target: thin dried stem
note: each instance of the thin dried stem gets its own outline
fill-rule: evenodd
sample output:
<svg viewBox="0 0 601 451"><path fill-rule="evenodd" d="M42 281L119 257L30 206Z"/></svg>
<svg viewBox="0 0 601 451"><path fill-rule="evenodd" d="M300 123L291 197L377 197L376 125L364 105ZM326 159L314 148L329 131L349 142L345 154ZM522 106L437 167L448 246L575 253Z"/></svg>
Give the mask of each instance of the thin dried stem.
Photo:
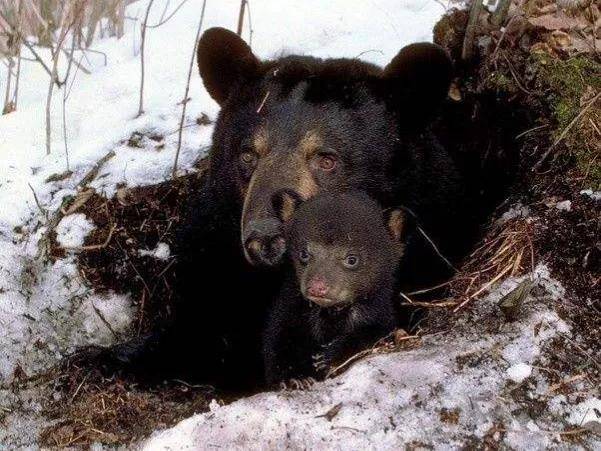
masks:
<svg viewBox="0 0 601 451"><path fill-rule="evenodd" d="M180 152L181 151L183 130L184 126L186 109L187 105L191 78L196 54L196 50L203 24L206 5L206 0L203 0L201 12L192 54L190 61L184 97L182 103L182 111L179 128L178 137L178 142L173 166L172 173L172 177L176 177Z"/></svg>

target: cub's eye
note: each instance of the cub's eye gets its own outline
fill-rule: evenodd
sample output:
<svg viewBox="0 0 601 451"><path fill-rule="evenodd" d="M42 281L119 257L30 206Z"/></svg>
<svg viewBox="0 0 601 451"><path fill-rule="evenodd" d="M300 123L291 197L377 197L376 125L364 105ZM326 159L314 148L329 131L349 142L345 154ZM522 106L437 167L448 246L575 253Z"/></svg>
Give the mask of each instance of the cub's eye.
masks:
<svg viewBox="0 0 601 451"><path fill-rule="evenodd" d="M337 164L337 160L335 156L330 154L318 154L316 157L317 164L320 169L327 172L331 171L335 168Z"/></svg>
<svg viewBox="0 0 601 451"><path fill-rule="evenodd" d="M303 264L307 264L310 258L310 255L307 249L303 249L299 251L298 255L299 261Z"/></svg>
<svg viewBox="0 0 601 451"><path fill-rule="evenodd" d="M353 254L348 254L350 255L347 255L343 262L344 266L351 269L358 267L360 260L358 256Z"/></svg>
<svg viewBox="0 0 601 451"><path fill-rule="evenodd" d="M257 161L257 155L253 152L249 151L245 151L240 154L239 158L241 163L246 166L255 168Z"/></svg>

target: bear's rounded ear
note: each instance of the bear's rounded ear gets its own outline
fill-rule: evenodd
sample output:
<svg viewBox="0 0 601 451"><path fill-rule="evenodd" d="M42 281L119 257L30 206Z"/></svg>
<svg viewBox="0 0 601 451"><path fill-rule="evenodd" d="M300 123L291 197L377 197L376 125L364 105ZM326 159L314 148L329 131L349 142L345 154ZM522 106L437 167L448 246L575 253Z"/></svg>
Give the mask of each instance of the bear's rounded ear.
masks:
<svg viewBox="0 0 601 451"><path fill-rule="evenodd" d="M224 28L215 27L205 31L199 41L197 49L197 58L200 75L208 92L215 101L221 105L226 101L233 86L241 80L252 77L257 74L260 63L246 43L236 34Z"/></svg>
<svg viewBox="0 0 601 451"><path fill-rule="evenodd" d="M406 231L406 215L403 209L389 209L384 212L386 225L389 233L395 242L401 243L405 235Z"/></svg>
<svg viewBox="0 0 601 451"><path fill-rule="evenodd" d="M453 70L452 63L446 51L440 46L429 43L414 43L403 48L384 69L382 76L384 83L384 94L395 110L401 112L403 116L414 119L419 119L425 117L446 98L452 78Z"/></svg>

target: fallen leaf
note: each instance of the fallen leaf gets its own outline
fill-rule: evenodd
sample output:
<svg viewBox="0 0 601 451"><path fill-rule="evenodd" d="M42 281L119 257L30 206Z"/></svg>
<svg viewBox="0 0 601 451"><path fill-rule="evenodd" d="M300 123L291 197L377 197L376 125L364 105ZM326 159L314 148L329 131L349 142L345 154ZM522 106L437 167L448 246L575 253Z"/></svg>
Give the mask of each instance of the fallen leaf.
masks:
<svg viewBox="0 0 601 451"><path fill-rule="evenodd" d="M574 18L566 16L565 14L560 13L558 14L548 14L537 17L530 17L528 20L531 25L551 31L558 30L563 30L568 31L574 29L584 28L588 25L585 20L581 18Z"/></svg>
<svg viewBox="0 0 601 451"><path fill-rule="evenodd" d="M565 49L571 46L572 42L570 35L563 31L558 30L554 30L550 35L548 39L551 46L556 49Z"/></svg>

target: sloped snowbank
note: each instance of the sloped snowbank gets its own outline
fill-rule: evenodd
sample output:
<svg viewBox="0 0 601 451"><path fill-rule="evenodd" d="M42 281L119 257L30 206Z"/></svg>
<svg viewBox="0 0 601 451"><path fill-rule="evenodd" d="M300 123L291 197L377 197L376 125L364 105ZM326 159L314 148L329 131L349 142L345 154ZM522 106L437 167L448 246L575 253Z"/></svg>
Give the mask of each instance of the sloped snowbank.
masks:
<svg viewBox="0 0 601 451"><path fill-rule="evenodd" d="M474 312L449 333L425 337L416 349L372 357L359 362L343 375L315 385L310 390L264 393L221 407L215 402L211 411L188 419L171 429L157 433L140 446L146 450L171 449L196 449L214 446L238 449L280 448L311 449L318 447L337 449L397 449L402 444L413 444L440 449L481 442L488 437L517 449L544 449L562 442L558 432L574 421L571 416L567 423L564 417L570 410L564 405L553 412L543 411L537 416L530 416L513 397L512 393L518 386L510 368L529 368L530 373L522 382L531 398L547 402L544 395L549 388L543 372L536 368L544 364L550 352L549 343L560 334L571 334L569 326L557 316L552 306L565 295L561 286L550 278L546 268L540 266L533 275L538 287L527 301L522 319L514 323L505 323L496 305L502 296L517 286L519 279L507 280L478 304ZM494 327L496 333L481 333L484 323ZM323 415L336 407L340 411L330 420ZM580 406L572 415L585 412Z"/></svg>

